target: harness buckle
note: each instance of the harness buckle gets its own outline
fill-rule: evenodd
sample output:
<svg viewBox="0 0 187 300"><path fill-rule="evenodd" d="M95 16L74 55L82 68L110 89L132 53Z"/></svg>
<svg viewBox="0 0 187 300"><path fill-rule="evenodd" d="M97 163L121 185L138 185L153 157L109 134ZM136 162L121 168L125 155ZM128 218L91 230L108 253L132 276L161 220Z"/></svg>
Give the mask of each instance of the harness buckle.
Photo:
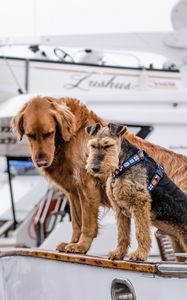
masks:
<svg viewBox="0 0 187 300"><path fill-rule="evenodd" d="M155 174L151 180L147 188L149 192L153 191L153 190L158 184L160 182L164 175L164 170L163 166L162 166L158 164L157 166L157 170L156 170Z"/></svg>
<svg viewBox="0 0 187 300"><path fill-rule="evenodd" d="M142 159L145 157L144 150L139 150L137 154L138 154L138 156Z"/></svg>
<svg viewBox="0 0 187 300"><path fill-rule="evenodd" d="M157 168L156 173L157 174L161 177L163 176L164 172L164 167L163 166L158 164Z"/></svg>

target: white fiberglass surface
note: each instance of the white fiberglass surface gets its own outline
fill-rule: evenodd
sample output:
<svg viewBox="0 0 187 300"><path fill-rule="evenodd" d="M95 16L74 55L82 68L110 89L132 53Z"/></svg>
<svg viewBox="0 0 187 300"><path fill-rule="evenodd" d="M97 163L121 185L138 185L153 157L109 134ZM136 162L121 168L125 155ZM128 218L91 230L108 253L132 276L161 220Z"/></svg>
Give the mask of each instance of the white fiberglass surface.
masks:
<svg viewBox="0 0 187 300"><path fill-rule="evenodd" d="M11 117L15 115L22 107L25 103L34 97L36 95L29 94L25 94L27 95L20 95L10 98L5 102L0 105L0 118Z"/></svg>
<svg viewBox="0 0 187 300"><path fill-rule="evenodd" d="M58 261L53 261L44 259L28 257L21 257L8 257L0 258L0 299L3 300L59 300L107 300L111 299L110 293L111 285L113 279L127 279L132 283L138 300L176 300L180 294L180 299L185 299L187 292L187 279L170 279L158 277L149 274L102 268L71 263L65 263Z"/></svg>
<svg viewBox="0 0 187 300"><path fill-rule="evenodd" d="M12 185L17 218L22 220L34 206L34 205L38 203L44 195L47 189L48 184L46 180L41 176L32 176L26 175L28 176L16 176L12 181ZM12 218L11 208L10 191L8 181L4 181L0 187L0 214L1 218L8 219Z"/></svg>

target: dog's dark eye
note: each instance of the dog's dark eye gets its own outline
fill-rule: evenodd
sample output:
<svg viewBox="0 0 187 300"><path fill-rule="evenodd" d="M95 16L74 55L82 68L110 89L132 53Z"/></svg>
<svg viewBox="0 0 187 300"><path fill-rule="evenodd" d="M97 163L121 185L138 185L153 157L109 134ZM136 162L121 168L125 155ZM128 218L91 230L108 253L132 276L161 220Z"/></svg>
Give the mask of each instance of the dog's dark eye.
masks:
<svg viewBox="0 0 187 300"><path fill-rule="evenodd" d="M33 134L27 134L27 137L34 140L35 138L36 140L36 136Z"/></svg>
<svg viewBox="0 0 187 300"><path fill-rule="evenodd" d="M95 145L91 145L92 148L96 149L97 147Z"/></svg>
<svg viewBox="0 0 187 300"><path fill-rule="evenodd" d="M43 138L47 138L53 135L55 133L53 132L49 132L44 134L43 133Z"/></svg>
<svg viewBox="0 0 187 300"><path fill-rule="evenodd" d="M113 146L114 145L106 145L102 147L105 149L107 149Z"/></svg>

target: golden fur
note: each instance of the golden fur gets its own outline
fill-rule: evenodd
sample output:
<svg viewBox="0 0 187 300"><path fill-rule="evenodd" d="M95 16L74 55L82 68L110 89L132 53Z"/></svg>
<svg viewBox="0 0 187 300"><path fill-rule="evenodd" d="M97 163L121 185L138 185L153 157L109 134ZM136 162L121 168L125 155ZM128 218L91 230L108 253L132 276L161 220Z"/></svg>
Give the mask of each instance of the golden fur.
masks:
<svg viewBox="0 0 187 300"><path fill-rule="evenodd" d="M104 194L101 200L102 191L97 186L97 182L86 172L85 167L86 153L88 137L85 131L85 126L98 122L105 123L92 112L89 112L87 108L78 101L74 99L61 99L57 100L49 97L37 97L28 102L17 115L13 118L12 122L13 126L22 138L24 134L28 137L32 155L32 159L37 168L38 166L41 172L58 186L67 196L70 203L73 231L71 240L69 244L62 243L58 246L58 250L63 251L85 253L89 248L94 237L97 236L98 227L97 223L99 204L107 198Z"/></svg>

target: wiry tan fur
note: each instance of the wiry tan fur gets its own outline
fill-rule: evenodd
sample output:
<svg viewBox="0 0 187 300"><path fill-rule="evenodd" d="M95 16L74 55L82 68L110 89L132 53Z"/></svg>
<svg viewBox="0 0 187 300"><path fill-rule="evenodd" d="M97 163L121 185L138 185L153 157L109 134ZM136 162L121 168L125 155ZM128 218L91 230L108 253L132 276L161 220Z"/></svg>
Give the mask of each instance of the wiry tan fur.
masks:
<svg viewBox="0 0 187 300"><path fill-rule="evenodd" d="M151 219L150 206L151 200L150 196L147 191L145 184L146 180L144 181L144 185L142 185L138 182L136 183L129 178L127 178L124 180L113 181L112 175L107 179L106 191L116 215L117 224L118 228L118 238L117 249L109 253L109 258L114 259L122 259L127 253L128 248L130 244L130 220L132 216L135 220L136 232L136 237L138 244L138 248L135 252L130 254L130 259L135 260L143 260L147 259L150 251L151 243L150 233ZM137 168L135 167L133 172L137 172ZM142 178L145 176L141 172ZM140 172L136 173L140 175Z"/></svg>
<svg viewBox="0 0 187 300"><path fill-rule="evenodd" d="M147 191L147 179L145 170L141 170L141 166L137 165L133 167L133 171L129 171L128 176L123 176L117 179L114 179L112 174L119 164L119 155L121 148L121 136L112 136L110 130L106 127L98 131L98 133L88 142L88 154L87 165L86 165L88 172L97 177L106 185L106 193L115 212L118 230L118 235L117 248L113 251L109 253L109 259L122 259L127 253L130 243L130 225L131 217L134 217L136 228L136 236L138 243L138 249L130 255L130 258L134 260L145 260L148 256L151 247L150 230L151 223L150 208L151 199L149 194ZM95 164L99 166L99 173L93 171ZM96 160L100 155L100 160Z"/></svg>

